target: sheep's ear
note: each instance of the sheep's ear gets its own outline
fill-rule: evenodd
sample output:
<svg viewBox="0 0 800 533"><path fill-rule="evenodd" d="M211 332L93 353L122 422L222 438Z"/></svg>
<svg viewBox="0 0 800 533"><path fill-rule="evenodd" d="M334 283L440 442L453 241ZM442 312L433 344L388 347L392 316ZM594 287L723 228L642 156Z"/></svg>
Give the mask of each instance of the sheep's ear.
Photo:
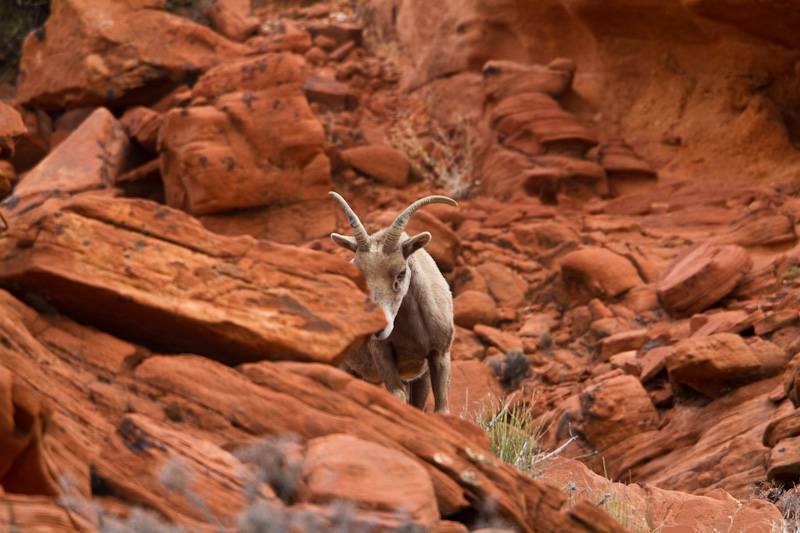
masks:
<svg viewBox="0 0 800 533"><path fill-rule="evenodd" d="M353 237L344 236L337 233L332 233L331 237L334 243L343 248L348 249L354 252L358 251L358 245L356 239Z"/></svg>
<svg viewBox="0 0 800 533"><path fill-rule="evenodd" d="M429 243L431 239L431 234L428 232L424 232L412 237L411 237L402 241L401 245L403 252L404 258L408 258L412 254Z"/></svg>

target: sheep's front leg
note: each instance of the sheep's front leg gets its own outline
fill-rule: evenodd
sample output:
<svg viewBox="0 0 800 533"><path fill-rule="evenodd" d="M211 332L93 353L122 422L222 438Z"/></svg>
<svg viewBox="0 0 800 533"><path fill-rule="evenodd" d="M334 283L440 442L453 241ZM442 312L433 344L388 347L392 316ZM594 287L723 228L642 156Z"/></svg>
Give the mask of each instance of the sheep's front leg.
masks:
<svg viewBox="0 0 800 533"><path fill-rule="evenodd" d="M384 384L391 393L403 402L407 402L407 397L403 383L400 377L392 347L387 342L378 342L372 341L369 347L371 353L379 374Z"/></svg>
<svg viewBox="0 0 800 533"><path fill-rule="evenodd" d="M448 351L441 354L435 354L429 358L429 367L430 375L433 391L435 408L434 409L435 413L449 414L450 363L450 353Z"/></svg>

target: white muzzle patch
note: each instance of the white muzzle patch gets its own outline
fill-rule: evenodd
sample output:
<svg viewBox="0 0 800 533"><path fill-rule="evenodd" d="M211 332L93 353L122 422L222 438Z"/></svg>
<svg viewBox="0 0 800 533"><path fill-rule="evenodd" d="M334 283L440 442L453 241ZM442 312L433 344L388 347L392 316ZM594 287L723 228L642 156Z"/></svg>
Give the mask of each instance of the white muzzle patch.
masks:
<svg viewBox="0 0 800 533"><path fill-rule="evenodd" d="M384 329L372 335L374 339L383 340L389 337L393 331L395 315L391 313L382 307L388 324Z"/></svg>

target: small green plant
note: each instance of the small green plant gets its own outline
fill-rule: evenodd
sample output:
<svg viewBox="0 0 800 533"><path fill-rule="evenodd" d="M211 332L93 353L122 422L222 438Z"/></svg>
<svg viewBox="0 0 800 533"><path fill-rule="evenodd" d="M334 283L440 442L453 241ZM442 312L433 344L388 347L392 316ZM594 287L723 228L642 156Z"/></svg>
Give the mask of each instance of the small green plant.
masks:
<svg viewBox="0 0 800 533"><path fill-rule="evenodd" d="M411 121L406 116L397 119L391 130L390 139L395 148L403 152L416 171L431 185L444 188L448 193L456 198L464 198L473 186L473 160L472 145L474 138L473 128L469 123L461 122L453 129L447 131L437 124L431 126L427 143L420 139Z"/></svg>
<svg viewBox="0 0 800 533"><path fill-rule="evenodd" d="M547 461L559 453L577 437L572 437L555 451L549 453L541 447L541 438L550 425L545 417L538 421L532 414L531 409L519 401L508 399L498 402L490 398L482 403L482 408L473 416L473 421L486 430L490 440L490 451L493 455L535 478L540 476L547 470Z"/></svg>

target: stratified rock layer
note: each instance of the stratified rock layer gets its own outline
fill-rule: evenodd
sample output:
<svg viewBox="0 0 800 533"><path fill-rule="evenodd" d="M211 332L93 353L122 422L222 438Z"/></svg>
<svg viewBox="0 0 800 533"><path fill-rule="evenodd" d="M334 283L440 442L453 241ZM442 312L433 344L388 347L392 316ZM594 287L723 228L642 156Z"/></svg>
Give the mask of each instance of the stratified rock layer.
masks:
<svg viewBox="0 0 800 533"><path fill-rule="evenodd" d="M163 349L202 353L230 363L287 357L337 363L367 335L381 328L384 321L381 311L365 297L353 280L363 283L355 267L333 256L289 246L269 243L246 237L230 238L212 234L186 214L148 201L85 195L61 205L45 205L38 213L32 226L17 226L2 239L4 262L0 280L39 294L62 311L127 337L136 338Z"/></svg>

